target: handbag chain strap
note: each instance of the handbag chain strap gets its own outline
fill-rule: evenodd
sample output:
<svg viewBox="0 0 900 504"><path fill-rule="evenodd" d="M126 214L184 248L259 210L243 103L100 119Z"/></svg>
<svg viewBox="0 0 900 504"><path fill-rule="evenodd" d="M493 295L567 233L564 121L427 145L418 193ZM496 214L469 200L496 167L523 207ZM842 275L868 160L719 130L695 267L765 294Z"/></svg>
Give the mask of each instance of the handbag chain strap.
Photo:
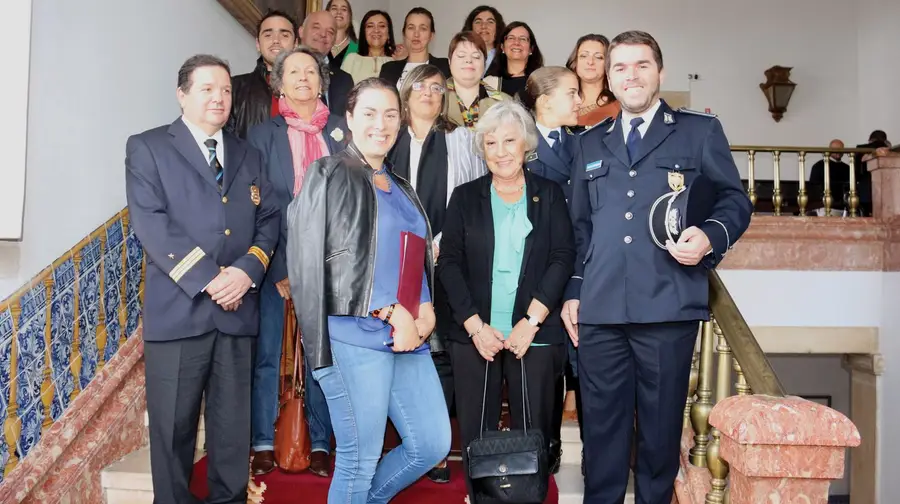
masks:
<svg viewBox="0 0 900 504"><path fill-rule="evenodd" d="M531 423L530 401L528 399L527 381L524 366L524 355L520 361L520 365L522 385L522 395L523 409L524 431L527 436L527 431ZM481 422L479 438L483 438L486 408L486 396L488 385L488 378L490 361L486 361L484 381Z"/></svg>

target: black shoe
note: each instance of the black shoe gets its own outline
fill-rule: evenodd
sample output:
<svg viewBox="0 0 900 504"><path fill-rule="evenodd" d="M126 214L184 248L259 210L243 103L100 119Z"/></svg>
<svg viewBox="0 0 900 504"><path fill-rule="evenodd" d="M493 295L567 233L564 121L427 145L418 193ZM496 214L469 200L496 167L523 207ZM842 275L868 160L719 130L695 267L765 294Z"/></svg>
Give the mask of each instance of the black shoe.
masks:
<svg viewBox="0 0 900 504"><path fill-rule="evenodd" d="M549 470L550 474L557 474L560 468L561 462L561 456L562 452L560 440L551 440L550 444L549 453L549 459L550 463Z"/></svg>
<svg viewBox="0 0 900 504"><path fill-rule="evenodd" d="M444 467L435 467L430 470L426 475L432 482L441 484L450 483L450 470L448 465L444 465ZM446 464L446 460L442 463Z"/></svg>

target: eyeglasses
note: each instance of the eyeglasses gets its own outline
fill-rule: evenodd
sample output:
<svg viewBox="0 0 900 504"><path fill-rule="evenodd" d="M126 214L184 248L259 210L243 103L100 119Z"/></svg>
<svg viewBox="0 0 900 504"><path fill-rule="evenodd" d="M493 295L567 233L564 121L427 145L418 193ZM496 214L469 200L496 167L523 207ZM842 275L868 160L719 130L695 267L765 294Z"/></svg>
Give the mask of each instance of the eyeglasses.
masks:
<svg viewBox="0 0 900 504"><path fill-rule="evenodd" d="M428 88L430 92L437 95L441 95L445 93L445 88L438 84L431 84ZM412 88L414 91L421 92L425 90L426 86L425 82L417 82L412 84Z"/></svg>

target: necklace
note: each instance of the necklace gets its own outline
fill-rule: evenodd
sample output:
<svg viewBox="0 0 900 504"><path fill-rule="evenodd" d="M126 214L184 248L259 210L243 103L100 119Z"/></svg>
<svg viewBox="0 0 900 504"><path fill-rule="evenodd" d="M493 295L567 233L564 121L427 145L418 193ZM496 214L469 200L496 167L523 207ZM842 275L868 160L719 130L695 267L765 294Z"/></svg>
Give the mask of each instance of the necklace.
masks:
<svg viewBox="0 0 900 504"><path fill-rule="evenodd" d="M524 188L525 184L523 183L511 189L505 188L501 188L498 184L494 182L493 185L497 192L509 194L513 194L519 192Z"/></svg>
<svg viewBox="0 0 900 504"><path fill-rule="evenodd" d="M344 39L340 42L332 46L332 52L338 52L340 48L342 48L344 44L348 41L350 35L346 35Z"/></svg>
<svg viewBox="0 0 900 504"><path fill-rule="evenodd" d="M384 175L387 184L387 188L386 192L390 192L392 187L391 179L386 172L386 167L382 167L382 168L374 171L373 180L374 182L374 178L380 175Z"/></svg>

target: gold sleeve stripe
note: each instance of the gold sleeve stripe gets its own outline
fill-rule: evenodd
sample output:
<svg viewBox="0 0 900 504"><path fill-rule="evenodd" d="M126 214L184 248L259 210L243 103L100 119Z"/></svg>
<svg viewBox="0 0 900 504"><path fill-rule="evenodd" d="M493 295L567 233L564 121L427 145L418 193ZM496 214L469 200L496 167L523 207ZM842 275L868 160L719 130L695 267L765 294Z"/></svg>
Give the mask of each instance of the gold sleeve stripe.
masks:
<svg viewBox="0 0 900 504"><path fill-rule="evenodd" d="M262 249L257 246L254 246L249 249L248 253L256 257L263 265L266 270L269 265L269 258Z"/></svg>
<svg viewBox="0 0 900 504"><path fill-rule="evenodd" d="M183 276L205 256L205 252L197 246L192 251L185 256L169 273L170 278L177 283Z"/></svg>

